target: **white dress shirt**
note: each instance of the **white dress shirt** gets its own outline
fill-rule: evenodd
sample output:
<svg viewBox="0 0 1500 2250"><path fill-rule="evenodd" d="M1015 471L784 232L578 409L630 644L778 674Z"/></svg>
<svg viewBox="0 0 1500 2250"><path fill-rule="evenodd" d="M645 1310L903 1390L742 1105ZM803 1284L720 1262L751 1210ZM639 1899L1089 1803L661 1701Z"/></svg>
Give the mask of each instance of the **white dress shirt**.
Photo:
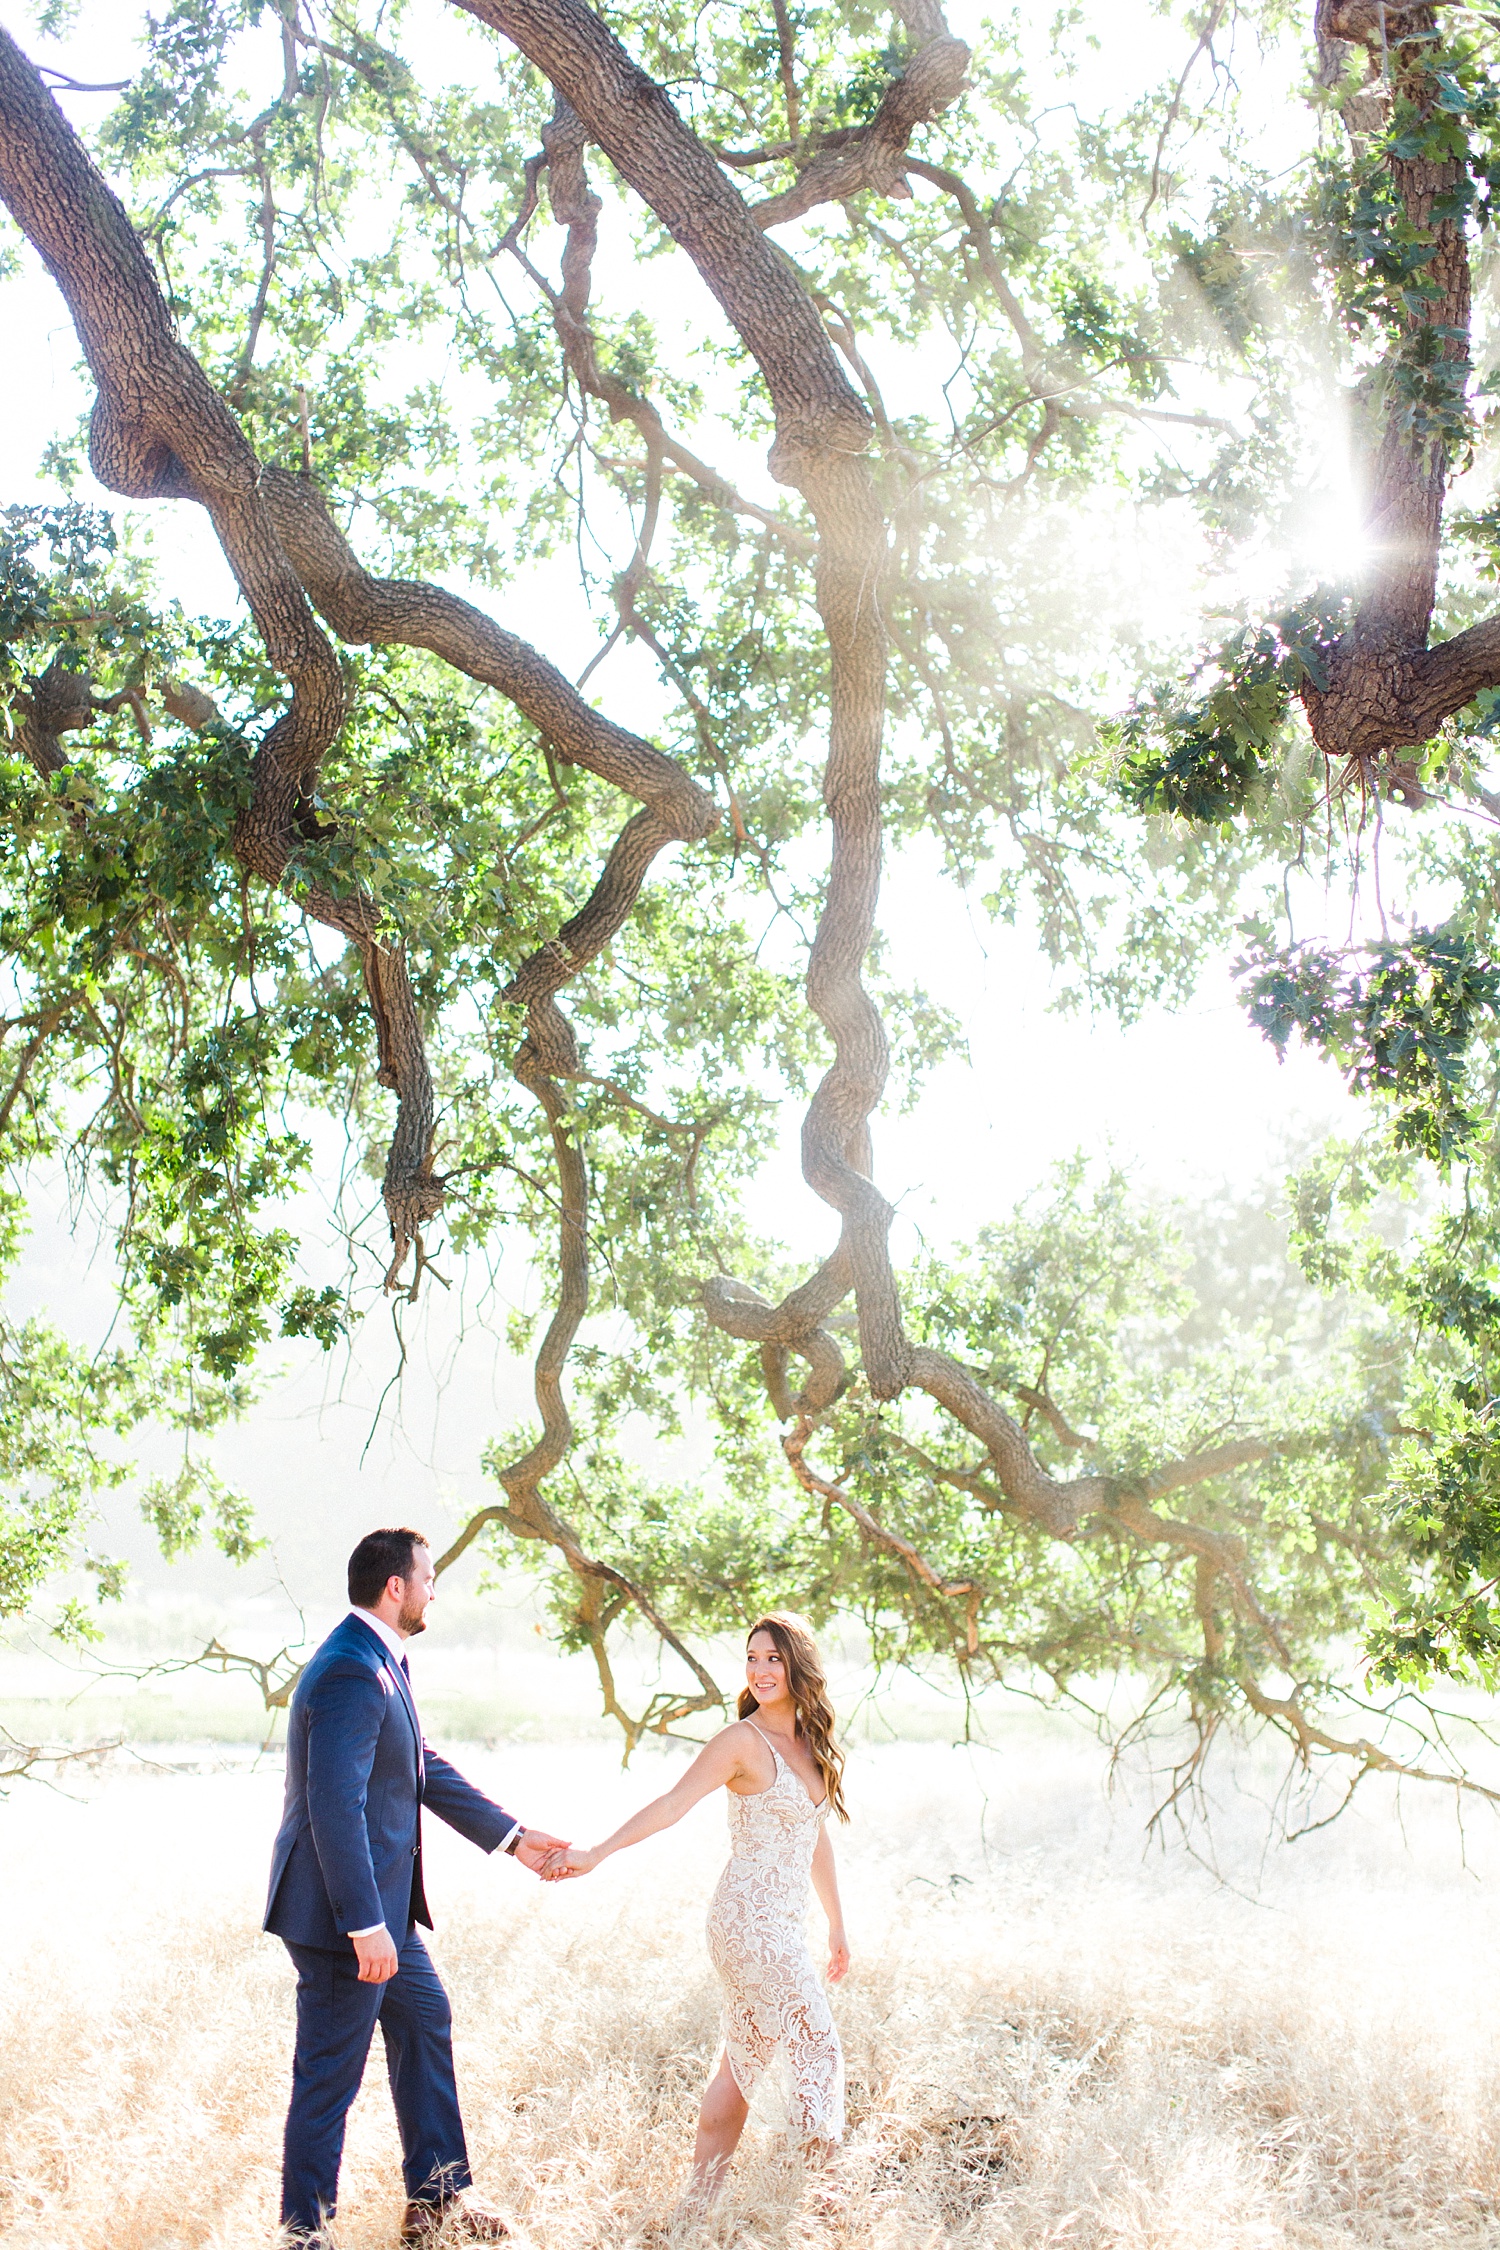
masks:
<svg viewBox="0 0 1500 2250"><path fill-rule="evenodd" d="M377 1635L399 1666L405 1662L406 1654L405 1640L396 1630L377 1615L360 1605L351 1605L348 1614L359 1621ZM348 1931L350 1938L375 1936L386 1929L382 1922L367 1928ZM523 1830L523 1824L518 1821L504 1839L499 1849L507 1852Z"/></svg>
<svg viewBox="0 0 1500 2250"><path fill-rule="evenodd" d="M358 1605L351 1605L348 1614L365 1625L378 1636L399 1664L406 1656L406 1640L391 1626L373 1612Z"/></svg>

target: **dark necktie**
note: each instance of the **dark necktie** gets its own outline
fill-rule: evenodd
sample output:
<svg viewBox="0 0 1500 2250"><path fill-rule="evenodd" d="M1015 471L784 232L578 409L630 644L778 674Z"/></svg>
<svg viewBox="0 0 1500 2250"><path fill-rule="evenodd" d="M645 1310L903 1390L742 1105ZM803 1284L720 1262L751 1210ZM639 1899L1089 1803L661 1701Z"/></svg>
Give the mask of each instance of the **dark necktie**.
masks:
<svg viewBox="0 0 1500 2250"><path fill-rule="evenodd" d="M404 1651L399 1660L399 1667L406 1685L408 1702L414 1723L417 1723L418 1745L418 1769L419 1787L425 1776L425 1746L421 1741L420 1727L416 1720L414 1696L411 1687L409 1663Z"/></svg>

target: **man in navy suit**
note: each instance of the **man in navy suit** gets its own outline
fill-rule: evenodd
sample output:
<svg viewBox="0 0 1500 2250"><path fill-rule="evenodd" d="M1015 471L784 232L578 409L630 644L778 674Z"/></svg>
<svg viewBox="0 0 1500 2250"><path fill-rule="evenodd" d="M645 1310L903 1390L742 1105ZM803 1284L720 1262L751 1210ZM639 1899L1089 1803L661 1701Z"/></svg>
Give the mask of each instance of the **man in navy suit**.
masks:
<svg viewBox="0 0 1500 2250"><path fill-rule="evenodd" d="M283 2171L282 2223L291 2241L317 2243L334 2212L347 2113L358 2087L378 2019L401 2136L407 2201L401 2240L420 2245L446 2226L445 2240L500 2241L508 2233L503 2220L474 2201L453 2071L450 2005L416 1926L432 1927L423 1886L420 1816L424 1805L484 1851L503 1850L537 1872L562 1840L521 1825L424 1744L403 1645L424 1629L436 1582L429 1542L405 1528L374 1531L357 1545L348 1566L349 1613L319 1647L300 1676L291 1704L284 1817L275 1843L265 1928L283 1938L297 1971L297 2032Z"/></svg>

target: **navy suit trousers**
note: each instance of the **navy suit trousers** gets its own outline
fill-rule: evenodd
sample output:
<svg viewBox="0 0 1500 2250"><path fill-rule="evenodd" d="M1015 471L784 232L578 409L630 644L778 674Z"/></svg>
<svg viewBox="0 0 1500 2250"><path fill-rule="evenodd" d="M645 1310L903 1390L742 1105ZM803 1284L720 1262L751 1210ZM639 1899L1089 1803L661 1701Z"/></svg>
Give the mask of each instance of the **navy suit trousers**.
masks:
<svg viewBox="0 0 1500 2250"><path fill-rule="evenodd" d="M383 2035L389 2079L401 2137L406 2193L413 2200L440 2202L471 2181L454 2077L449 2001L420 1936L413 1926L400 1950L398 1975L383 1984L360 1983L353 1949L338 1952L286 1942L297 1973L297 2026L292 2095L285 2135L282 2222L300 2234L315 2235L335 2209L347 2113L358 2091L377 2019Z"/></svg>

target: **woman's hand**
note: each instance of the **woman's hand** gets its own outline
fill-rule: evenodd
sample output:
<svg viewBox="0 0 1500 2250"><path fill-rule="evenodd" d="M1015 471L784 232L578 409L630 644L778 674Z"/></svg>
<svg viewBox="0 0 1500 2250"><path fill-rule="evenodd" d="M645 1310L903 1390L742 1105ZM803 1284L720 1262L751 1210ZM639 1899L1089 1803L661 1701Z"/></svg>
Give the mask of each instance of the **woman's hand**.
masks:
<svg viewBox="0 0 1500 2250"><path fill-rule="evenodd" d="M828 1972L828 1982L835 1983L841 1981L848 1971L850 1964L850 1952L844 1932L830 1930L830 1950Z"/></svg>
<svg viewBox="0 0 1500 2250"><path fill-rule="evenodd" d="M598 1865L603 1855L599 1848L566 1847L553 1853L539 1871L542 1879L551 1882L590 1872Z"/></svg>
<svg viewBox="0 0 1500 2250"><path fill-rule="evenodd" d="M628 1818L619 1829L590 1851L559 1847L538 1871L544 1880L557 1881L588 1872L613 1853L640 1842L679 1821L709 1791L728 1782L741 1770L738 1744L743 1731L737 1724L727 1727L708 1743L672 1788Z"/></svg>

